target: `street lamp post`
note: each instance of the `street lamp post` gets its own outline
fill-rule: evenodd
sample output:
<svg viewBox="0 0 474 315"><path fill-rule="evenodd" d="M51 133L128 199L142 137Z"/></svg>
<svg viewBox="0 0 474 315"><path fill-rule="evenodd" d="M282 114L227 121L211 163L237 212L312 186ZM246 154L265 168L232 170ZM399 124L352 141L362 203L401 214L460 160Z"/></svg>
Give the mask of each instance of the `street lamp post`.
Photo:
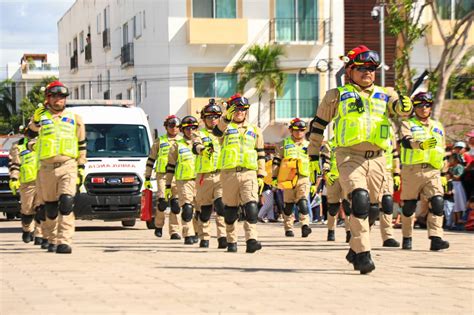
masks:
<svg viewBox="0 0 474 315"><path fill-rule="evenodd" d="M380 48L381 68L381 86L385 86L385 31L384 24L385 6L385 2L386 1L382 0L372 9L371 15L374 20L379 20L380 26Z"/></svg>

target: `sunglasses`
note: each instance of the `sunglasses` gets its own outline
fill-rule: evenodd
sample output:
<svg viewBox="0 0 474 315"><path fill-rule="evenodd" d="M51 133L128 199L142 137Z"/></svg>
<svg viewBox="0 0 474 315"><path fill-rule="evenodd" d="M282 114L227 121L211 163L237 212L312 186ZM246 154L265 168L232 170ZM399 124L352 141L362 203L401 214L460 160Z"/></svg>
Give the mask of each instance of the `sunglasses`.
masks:
<svg viewBox="0 0 474 315"><path fill-rule="evenodd" d="M68 95L69 94L57 93L49 93L48 96L58 98L66 98Z"/></svg>
<svg viewBox="0 0 474 315"><path fill-rule="evenodd" d="M174 124L167 124L167 126L166 127L171 129L180 127L178 125L173 123Z"/></svg>
<svg viewBox="0 0 474 315"><path fill-rule="evenodd" d="M211 120L218 119L222 116L218 115L209 115L204 117L206 118L204 119Z"/></svg>
<svg viewBox="0 0 474 315"><path fill-rule="evenodd" d="M237 108L236 106L236 111L239 112L244 112L248 110L249 108L249 106L238 106Z"/></svg>
<svg viewBox="0 0 474 315"><path fill-rule="evenodd" d="M192 125L194 126L188 126L182 128L185 130L195 130L199 127L197 126L196 126Z"/></svg>
<svg viewBox="0 0 474 315"><path fill-rule="evenodd" d="M371 66L360 66L354 67L354 69L360 72L365 72L367 71L371 72L375 72L377 68L377 67L373 65Z"/></svg>
<svg viewBox="0 0 474 315"><path fill-rule="evenodd" d="M421 104L417 104L416 103L415 108L431 108L432 106L432 104L430 103L419 103Z"/></svg>

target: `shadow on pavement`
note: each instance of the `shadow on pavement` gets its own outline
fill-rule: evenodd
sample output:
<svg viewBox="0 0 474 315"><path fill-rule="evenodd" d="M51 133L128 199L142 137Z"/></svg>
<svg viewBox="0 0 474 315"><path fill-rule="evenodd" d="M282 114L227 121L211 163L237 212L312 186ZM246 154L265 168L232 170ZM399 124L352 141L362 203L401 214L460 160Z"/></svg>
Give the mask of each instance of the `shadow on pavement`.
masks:
<svg viewBox="0 0 474 315"><path fill-rule="evenodd" d="M430 269L449 270L474 270L474 267L459 267L453 266L449 267L439 266L412 266L409 268L422 269Z"/></svg>
<svg viewBox="0 0 474 315"><path fill-rule="evenodd" d="M89 232L100 231L115 231L134 230L140 230L137 228L128 227L116 226L83 226L77 227L77 225L75 231L78 232L85 231Z"/></svg>
<svg viewBox="0 0 474 315"><path fill-rule="evenodd" d="M219 266L201 267L179 266L165 266L161 267L154 267L160 269L166 269L189 270L213 270L211 271L220 270L232 271L247 272L270 272L293 273L340 273L345 271L349 271L349 269L344 269L340 268L336 269L323 268L319 269L311 269L289 268L256 268L234 267L225 267Z"/></svg>
<svg viewBox="0 0 474 315"><path fill-rule="evenodd" d="M4 228L0 228L0 234L5 233L21 233L22 231L21 227L6 227Z"/></svg>

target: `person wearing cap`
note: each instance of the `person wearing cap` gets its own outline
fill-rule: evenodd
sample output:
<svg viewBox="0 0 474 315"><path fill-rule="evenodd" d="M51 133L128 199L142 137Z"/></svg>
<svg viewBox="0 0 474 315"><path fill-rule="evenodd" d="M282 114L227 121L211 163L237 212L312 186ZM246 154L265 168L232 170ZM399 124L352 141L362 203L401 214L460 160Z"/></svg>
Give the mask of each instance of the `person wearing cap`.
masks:
<svg viewBox="0 0 474 315"><path fill-rule="evenodd" d="M370 244L368 215L371 204L377 206L385 178L385 160L384 151L387 147L387 140L390 135L389 116L408 116L412 109L411 99L406 96L400 96L391 88L380 87L374 84L375 78L375 71L380 65L380 59L378 53L362 45L349 51L344 58L348 83L343 86L328 91L317 109L317 113L311 124L308 152L313 170L319 173L319 153L324 131L327 125L334 119L335 128L336 160L342 189L351 203L351 211L350 224L351 232L350 249L345 258L362 274L367 274L376 268L370 254L371 248Z"/></svg>
<svg viewBox="0 0 474 315"><path fill-rule="evenodd" d="M197 154L196 163L196 202L199 209L200 241L200 247L209 248L210 232L210 220L213 209L216 211L216 221L218 244L219 249L227 248L226 230L224 216L224 205L222 199L222 186L220 178L220 171L217 166L220 152L220 143L218 138L212 134L212 130L217 124L222 114L222 109L215 101L215 99L210 99L208 104L201 109L201 118L204 122L204 126L193 139L193 153Z"/></svg>
<svg viewBox="0 0 474 315"><path fill-rule="evenodd" d="M197 238L195 238L195 229L192 222L194 215L195 183L196 176L195 163L196 155L192 152L193 146L192 141L193 133L199 126L197 119L192 116L186 116L181 120L180 129L183 134L183 138L175 142L169 151L168 158L168 163L166 167L166 185L165 196L169 196L173 193L171 186L173 178L175 178L178 195L179 205L181 209L182 228L184 239L184 244L191 245L197 242Z"/></svg>
<svg viewBox="0 0 474 315"><path fill-rule="evenodd" d="M19 191L21 203L21 210L22 238L23 242L28 243L34 240L34 245L42 245L43 239L41 224L35 220L40 214L41 204L36 189L37 167L37 153L30 149L29 147L34 145L35 139L30 140L25 136L16 143L11 146L9 153L9 173L10 177L9 186L15 196ZM26 136L28 129L25 129ZM44 209L41 211L44 213Z"/></svg>
<svg viewBox="0 0 474 315"><path fill-rule="evenodd" d="M402 185L401 198L403 202L402 213L402 232L403 236L402 249L412 250L412 233L417 202L421 197L429 201L429 211L427 219L428 235L431 240L430 250L435 251L449 248L449 243L442 239L443 235L444 198L444 188L447 184L446 172L448 167L445 158L445 132L442 124L430 118L433 101L431 93L421 92L412 97L414 107L414 116L402 123L400 132L401 136L401 160L402 166L401 175Z"/></svg>
<svg viewBox="0 0 474 315"><path fill-rule="evenodd" d="M469 153L466 149L468 148L467 147L466 143L462 141L457 141L453 146L453 153L455 153L460 154L463 159L465 165L469 165L471 163L472 159Z"/></svg>
<svg viewBox="0 0 474 315"><path fill-rule="evenodd" d="M298 178L295 186L291 188L286 188L283 190L284 196L284 202L285 206L283 210L285 236L290 237L294 237L293 228L293 209L296 204L299 214L299 219L301 223L301 237L307 238L312 231L309 225L310 221L309 216L308 196L310 192L310 188L311 184L309 178L310 173L309 164L309 159L307 153L308 142L305 138L305 132L308 124L299 118L295 118L289 123L290 136L286 138L276 147L272 165L273 182L272 183L274 187L278 187L278 182L277 178L280 170L280 165L284 159L295 159L298 161L297 174Z"/></svg>
<svg viewBox="0 0 474 315"><path fill-rule="evenodd" d="M342 201L343 210L346 215L344 220L346 235L346 244L350 241L351 236L350 227L350 202L345 198L339 178L339 172L337 168L334 139L333 139L327 143L325 143L321 149L320 156L322 164L322 172L323 172L326 185L328 207L327 228L328 226L327 241L335 241L335 231L338 214L340 211Z"/></svg>
<svg viewBox="0 0 474 315"><path fill-rule="evenodd" d="M164 122L164 126L166 130L166 134L161 136L155 140L151 148L146 164L145 177L145 181L144 185L147 190L152 188L151 180L151 175L155 166L157 186L157 195L158 201L154 219L155 229L154 233L156 237L162 237L163 233L163 229L165 222L165 211L170 205L169 226L169 235L172 240L177 240L181 239L180 232L180 208L178 200L178 194L174 179L171 185L171 194L170 199L165 198L166 182L166 167L168 163L168 155L171 147L178 141L182 139L179 133L180 119L174 115L169 115Z"/></svg>
<svg viewBox="0 0 474 315"><path fill-rule="evenodd" d="M227 100L227 112L221 118L213 130L213 134L221 139L221 151L217 167L221 170L221 179L223 191L224 214L228 246L227 252L237 252L237 234L235 230L239 207L242 206L245 219L244 225L247 253L253 253L262 248L261 243L257 240L258 236L256 226L258 215L258 209L259 191L263 190L264 183L263 178L266 176L264 142L260 128L248 122L247 117L250 106L248 99L236 93Z"/></svg>
<svg viewBox="0 0 474 315"><path fill-rule="evenodd" d="M41 186L41 197L45 204L46 218L46 224L54 226L48 248L49 252L68 254L72 252L72 239L75 228L75 217L73 212L74 202L74 197L78 188L82 185L84 178L84 171L86 160L86 147L85 126L81 117L66 108L66 99L69 94L68 88L59 81L54 81L47 85L45 90L46 102L45 107L40 107L35 111L28 127L34 132L39 132L37 147L39 163L38 181L37 185Z"/></svg>

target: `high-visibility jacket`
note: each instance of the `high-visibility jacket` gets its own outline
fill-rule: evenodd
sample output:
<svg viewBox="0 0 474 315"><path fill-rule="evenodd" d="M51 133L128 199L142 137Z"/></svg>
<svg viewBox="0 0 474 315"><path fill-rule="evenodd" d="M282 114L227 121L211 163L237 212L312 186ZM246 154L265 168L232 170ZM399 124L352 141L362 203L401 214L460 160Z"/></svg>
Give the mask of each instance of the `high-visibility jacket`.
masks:
<svg viewBox="0 0 474 315"><path fill-rule="evenodd" d="M65 109L60 119L54 119L51 113L47 110L41 117L40 121L41 129L40 127L38 142L39 140L39 159L44 160L58 155L62 155L74 158L78 157L77 123L75 119L75 114Z"/></svg>
<svg viewBox="0 0 474 315"><path fill-rule="evenodd" d="M38 167L37 158L37 153L28 149L26 139L22 144L18 144L18 147L20 159L20 183L28 183L36 180L37 176Z"/></svg>
<svg viewBox="0 0 474 315"><path fill-rule="evenodd" d="M229 124L224 136L219 159L218 168L223 170L228 169L232 169L238 167L246 168L252 170L258 170L257 155L255 148L257 136L257 129L252 125L248 125L246 130L242 133L239 132L237 124L233 123Z"/></svg>
<svg viewBox="0 0 474 315"><path fill-rule="evenodd" d="M210 173L216 171L218 166L218 162L220 150L220 144L218 140L207 128L204 128L199 131L199 135L202 141L202 143L206 148L212 146L213 150L213 153L210 158L206 157L202 155L198 155L196 159L196 173L200 174L205 173Z"/></svg>
<svg viewBox="0 0 474 315"><path fill-rule="evenodd" d="M414 140L417 141L422 142L432 137L436 138L437 142L436 147L428 150L414 149L409 149L402 146L401 151L401 161L403 165L412 165L425 163L430 164L433 168L441 170L443 168L445 152L444 143L444 129L441 123L430 119L428 126L423 125L415 116L407 120Z"/></svg>
<svg viewBox="0 0 474 315"><path fill-rule="evenodd" d="M178 136L175 141L174 138L171 142L167 135L164 135L159 137L159 146L157 159L155 169L156 173L166 174L166 167L168 163L168 154L172 144L176 141L180 140L181 138L182 137Z"/></svg>
<svg viewBox="0 0 474 315"><path fill-rule="evenodd" d="M390 137L390 124L386 114L388 101L389 97L385 89L381 87L375 86L370 96L366 97L358 93L350 83L338 88L340 97L338 109L335 119L335 142L338 147L349 147L363 142L367 142L376 145L385 150L387 146L386 138ZM359 102L360 107L356 106Z"/></svg>
<svg viewBox="0 0 474 315"><path fill-rule="evenodd" d="M298 174L302 176L309 176L310 172L309 163L309 157L307 153L307 149L309 142L305 140L303 141L303 145L297 146L294 141L291 137L284 138L283 146L283 150L284 150L283 154L284 158L294 158L299 160L298 167Z"/></svg>
<svg viewBox="0 0 474 315"><path fill-rule="evenodd" d="M192 144L188 144L185 139L181 139L176 142L178 146L178 154L177 165L175 171L175 176L176 180L191 180L196 178L195 165L195 156L192 151Z"/></svg>

